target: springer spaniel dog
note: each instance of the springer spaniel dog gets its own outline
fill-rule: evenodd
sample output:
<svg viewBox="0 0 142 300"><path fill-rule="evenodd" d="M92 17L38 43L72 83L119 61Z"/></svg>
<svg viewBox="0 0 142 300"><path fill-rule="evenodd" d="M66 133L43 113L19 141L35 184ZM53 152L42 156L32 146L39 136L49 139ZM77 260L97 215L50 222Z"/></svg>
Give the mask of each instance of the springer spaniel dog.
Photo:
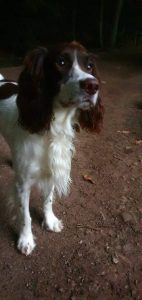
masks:
<svg viewBox="0 0 142 300"><path fill-rule="evenodd" d="M71 181L70 175L71 167L71 161L74 151L74 146L73 141L76 129L80 127L90 132L97 132L101 131L104 110L99 93L99 88L100 82L97 74L94 54L90 53L79 43L74 41L57 46L48 49L41 47L34 50L26 56L24 63L24 67L19 77L18 83L4 79L1 74L0 81L0 129L2 134L10 146L13 158L13 166L15 173L15 196L16 204L19 208L20 218L20 229L17 247L23 254L28 255L32 252L35 246L35 242L32 231L29 204L30 192L33 185L37 185L42 192L43 198L44 225L50 230L56 232L60 232L63 227L62 221L57 218L53 213L52 206L55 194L62 195L67 195Z"/></svg>

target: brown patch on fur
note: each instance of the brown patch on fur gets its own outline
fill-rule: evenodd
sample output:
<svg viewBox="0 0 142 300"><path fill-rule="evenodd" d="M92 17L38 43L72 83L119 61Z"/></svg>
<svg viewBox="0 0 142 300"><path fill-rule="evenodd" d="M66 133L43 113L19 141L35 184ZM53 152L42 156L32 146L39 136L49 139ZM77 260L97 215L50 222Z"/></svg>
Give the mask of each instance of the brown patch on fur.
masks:
<svg viewBox="0 0 142 300"><path fill-rule="evenodd" d="M41 47L41 48L36 49L29 53L24 60L25 68L21 74L19 78L19 93L17 99L17 104L19 111L19 124L23 127L28 130L32 133L38 132L45 128L49 129L50 124L52 116L52 105L51 101L49 101L45 86L43 71L43 64L47 53L47 49Z"/></svg>
<svg viewBox="0 0 142 300"><path fill-rule="evenodd" d="M84 110L80 110L79 114L79 118L78 118L81 128L85 130L90 132L94 132L99 133L101 130L103 125L104 107L102 103L102 101L100 97L99 97L97 102L96 106L95 106L89 110L83 111Z"/></svg>
<svg viewBox="0 0 142 300"><path fill-rule="evenodd" d="M59 49L63 49L68 48L74 50L75 49L79 51L84 52L86 53L87 51L85 47L76 41L71 41L73 42L66 43L62 43L59 47Z"/></svg>
<svg viewBox="0 0 142 300"><path fill-rule="evenodd" d="M7 82L1 86L0 87L0 100L3 100L8 98L12 96L13 95L18 93L18 85L12 84L14 83Z"/></svg>

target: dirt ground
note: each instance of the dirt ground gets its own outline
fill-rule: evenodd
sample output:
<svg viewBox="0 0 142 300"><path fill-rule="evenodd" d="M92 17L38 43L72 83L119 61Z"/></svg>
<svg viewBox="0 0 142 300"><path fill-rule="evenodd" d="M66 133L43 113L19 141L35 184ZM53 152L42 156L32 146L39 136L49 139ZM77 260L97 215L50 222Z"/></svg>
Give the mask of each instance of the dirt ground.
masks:
<svg viewBox="0 0 142 300"><path fill-rule="evenodd" d="M140 59L140 48L133 51L117 52L113 55L99 55L98 63L102 81L102 95L105 107L104 129L101 134L95 136L84 132L78 133L76 139L76 155L73 160L72 175L72 183L70 195L66 198L56 200L54 208L56 213L64 222L64 230L60 233L50 233L41 227L42 217L42 202L39 193L34 189L31 198L31 212L33 219L33 230L36 237L37 245L31 256L27 257L20 254L16 248L17 235L16 230L16 223L12 222L6 207L8 197L13 176L13 171L9 165L10 155L9 149L2 138L0 138L0 248L0 299L29 300L120 300L142 300L142 175L142 67ZM16 79L20 68L11 68L0 70L8 78ZM90 175L94 181L93 184L84 180L82 175Z"/></svg>

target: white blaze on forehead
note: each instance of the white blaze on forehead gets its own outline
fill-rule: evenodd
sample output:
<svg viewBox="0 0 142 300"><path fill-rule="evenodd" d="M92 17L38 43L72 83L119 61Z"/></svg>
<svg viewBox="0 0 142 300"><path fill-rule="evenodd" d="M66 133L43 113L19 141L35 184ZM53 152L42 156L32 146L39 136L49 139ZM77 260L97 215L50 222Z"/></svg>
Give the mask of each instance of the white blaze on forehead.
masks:
<svg viewBox="0 0 142 300"><path fill-rule="evenodd" d="M78 80L76 81L83 80L84 80L88 78L93 78L91 79L95 78L94 76L82 70L78 62L76 51L74 53L74 59L71 71L71 78L74 80Z"/></svg>

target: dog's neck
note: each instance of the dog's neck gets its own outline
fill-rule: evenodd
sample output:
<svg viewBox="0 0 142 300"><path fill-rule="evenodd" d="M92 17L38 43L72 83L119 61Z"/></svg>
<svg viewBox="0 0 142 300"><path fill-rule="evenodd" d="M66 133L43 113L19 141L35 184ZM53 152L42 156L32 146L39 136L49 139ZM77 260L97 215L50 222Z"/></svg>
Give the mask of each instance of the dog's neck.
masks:
<svg viewBox="0 0 142 300"><path fill-rule="evenodd" d="M61 137L62 136L66 136L72 138L74 137L74 133L73 126L76 112L76 108L73 107L69 108L68 108L59 107L54 110L53 119L51 123L51 133L55 136Z"/></svg>
<svg viewBox="0 0 142 300"><path fill-rule="evenodd" d="M61 196L61 194L67 195L69 188L71 180L70 178L71 162L72 156L75 150L73 143L73 139L75 134L74 132L73 125L73 121L75 114L76 109L63 108L59 108L55 110L54 111L54 116L50 126L50 129L47 141L48 145L47 147L48 149L48 167L52 174L56 188L57 193Z"/></svg>

